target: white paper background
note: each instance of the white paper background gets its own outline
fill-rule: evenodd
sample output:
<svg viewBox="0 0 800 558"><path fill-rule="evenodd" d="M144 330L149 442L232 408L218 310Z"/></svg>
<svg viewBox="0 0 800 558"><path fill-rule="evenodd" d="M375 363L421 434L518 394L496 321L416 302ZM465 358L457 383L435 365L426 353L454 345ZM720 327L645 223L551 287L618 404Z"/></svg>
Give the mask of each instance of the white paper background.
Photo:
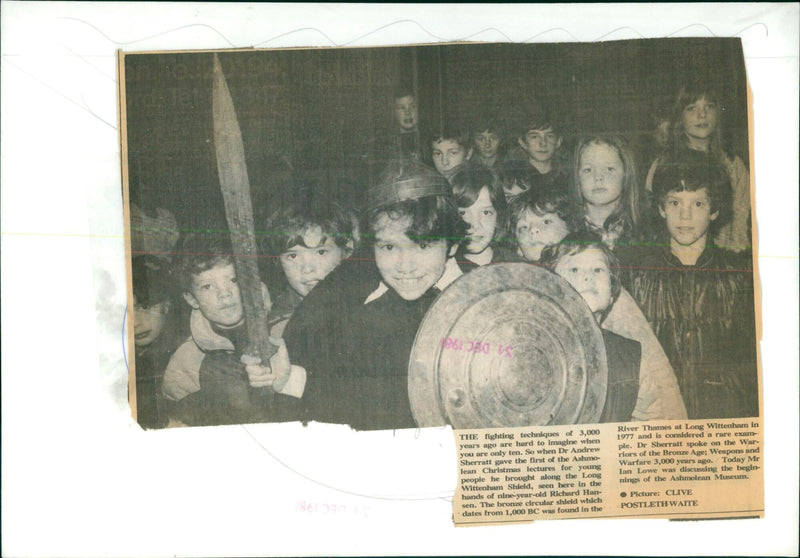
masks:
<svg viewBox="0 0 800 558"><path fill-rule="evenodd" d="M796 554L798 526L798 4L675 5L488 5L232 5L99 3L49 4L2 2L2 555L7 556L80 556L360 554ZM562 42L667 36L741 36L754 99L756 202L764 312L763 349L765 409L766 519L670 523L664 520L544 521L523 526L457 529L452 526L450 497L456 481L454 445L450 429L416 432L355 434L344 428L267 425L144 432L129 418L122 337L125 291L122 213L114 51L242 47L386 45L460 40ZM316 512L298 511L301 502L316 504Z"/></svg>

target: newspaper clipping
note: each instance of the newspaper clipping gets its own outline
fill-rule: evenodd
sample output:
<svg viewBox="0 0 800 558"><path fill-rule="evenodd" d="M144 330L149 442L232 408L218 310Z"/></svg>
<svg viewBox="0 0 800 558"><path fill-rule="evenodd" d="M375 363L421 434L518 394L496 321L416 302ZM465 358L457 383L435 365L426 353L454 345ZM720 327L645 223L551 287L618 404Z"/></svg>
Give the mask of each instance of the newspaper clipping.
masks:
<svg viewBox="0 0 800 558"><path fill-rule="evenodd" d="M712 421L658 422L572 426L456 431L460 477L454 503L454 520L457 525L522 522L541 519L579 517L667 517L681 519L763 516L763 464L761 460L761 424L756 418Z"/></svg>
<svg viewBox="0 0 800 558"><path fill-rule="evenodd" d="M403 47L119 53L120 121L129 282L130 403L142 428L285 422L346 424L358 431L451 426L456 440L458 480L453 501L453 522L460 526L586 517L665 517L679 519L764 516L757 282L754 266L749 97L740 40L677 38L571 44L450 44Z"/></svg>

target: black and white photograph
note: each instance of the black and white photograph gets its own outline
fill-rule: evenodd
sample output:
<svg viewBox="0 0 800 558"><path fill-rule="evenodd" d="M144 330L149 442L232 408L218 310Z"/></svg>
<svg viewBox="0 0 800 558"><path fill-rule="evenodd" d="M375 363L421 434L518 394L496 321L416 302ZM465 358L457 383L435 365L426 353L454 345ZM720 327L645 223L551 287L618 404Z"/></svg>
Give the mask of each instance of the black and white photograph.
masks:
<svg viewBox="0 0 800 558"><path fill-rule="evenodd" d="M455 429L588 423L759 416L747 83L740 40L675 38L574 44L456 44L395 47L188 52L123 53L120 57L132 300L133 363L130 387L138 422L145 428L296 421L347 424L357 430L388 430L450 425Z"/></svg>

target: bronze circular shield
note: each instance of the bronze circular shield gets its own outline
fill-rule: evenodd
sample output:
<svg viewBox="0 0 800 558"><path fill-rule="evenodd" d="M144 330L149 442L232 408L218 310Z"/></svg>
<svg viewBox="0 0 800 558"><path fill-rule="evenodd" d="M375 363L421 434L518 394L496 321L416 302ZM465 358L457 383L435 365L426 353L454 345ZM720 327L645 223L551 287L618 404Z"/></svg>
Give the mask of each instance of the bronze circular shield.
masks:
<svg viewBox="0 0 800 558"><path fill-rule="evenodd" d="M418 331L409 362L409 395L415 420L420 427L451 425L456 429L588 423L599 421L605 400L608 374L605 348L601 331L589 308L577 292L562 278L538 266L522 263L507 263L481 267L463 276L448 287L429 309Z"/></svg>

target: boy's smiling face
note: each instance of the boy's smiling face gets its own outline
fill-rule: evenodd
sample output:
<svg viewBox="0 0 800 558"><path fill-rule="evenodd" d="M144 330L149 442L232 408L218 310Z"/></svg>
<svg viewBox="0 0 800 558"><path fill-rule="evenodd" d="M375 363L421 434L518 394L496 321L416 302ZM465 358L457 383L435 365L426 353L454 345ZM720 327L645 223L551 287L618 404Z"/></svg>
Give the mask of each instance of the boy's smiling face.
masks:
<svg viewBox="0 0 800 558"><path fill-rule="evenodd" d="M530 159L539 163L547 163L551 160L562 141L561 137L554 132L552 128L529 130L524 137L519 138L518 142L520 146L528 155Z"/></svg>
<svg viewBox="0 0 800 558"><path fill-rule="evenodd" d="M670 191L665 197L663 204L659 209L660 214L666 220L667 228L671 237L671 242L683 246L698 246L705 243L710 224L717 218L719 212L712 212L710 201L706 187L695 191Z"/></svg>
<svg viewBox="0 0 800 558"><path fill-rule="evenodd" d="M568 224L555 213L547 213L541 216L527 207L518 218L515 228L515 234L521 254L528 261L536 262L540 260L542 250L546 247L559 243L569 232Z"/></svg>
<svg viewBox="0 0 800 558"><path fill-rule="evenodd" d="M306 231L302 236L303 244L295 245L280 255L280 263L290 287L303 298L322 280L341 263L342 259L346 256L344 248L336 244L333 239L323 234L321 228L317 226Z"/></svg>
<svg viewBox="0 0 800 558"><path fill-rule="evenodd" d="M193 276L189 292L184 292L183 296L192 308L200 310L207 319L214 324L223 328L232 328L242 323L244 319L241 295L234 266L232 263L218 265Z"/></svg>
<svg viewBox="0 0 800 558"><path fill-rule="evenodd" d="M379 217L375 227L375 241L374 248L376 264L384 282L405 300L412 301L418 299L437 283L444 272L448 254L447 244L445 240L412 240L406 235L412 220L408 217L392 219L385 213Z"/></svg>
<svg viewBox="0 0 800 558"><path fill-rule="evenodd" d="M583 298L593 313L601 313L611 305L612 299L612 292L611 277L605 255L600 249L592 247L578 253L562 257L555 266L555 272L570 283Z"/></svg>

